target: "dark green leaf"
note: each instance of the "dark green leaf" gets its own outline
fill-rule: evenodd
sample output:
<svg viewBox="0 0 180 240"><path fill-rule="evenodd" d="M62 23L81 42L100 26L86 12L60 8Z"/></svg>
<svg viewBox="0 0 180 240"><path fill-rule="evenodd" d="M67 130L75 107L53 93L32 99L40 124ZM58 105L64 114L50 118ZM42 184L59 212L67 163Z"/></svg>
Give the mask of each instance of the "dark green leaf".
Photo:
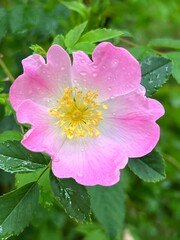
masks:
<svg viewBox="0 0 180 240"><path fill-rule="evenodd" d="M15 177L16 179L16 187L19 188L31 182L38 182L40 193L39 200L40 204L44 207L49 208L53 205L54 195L51 188L49 178L49 172L50 168L49 167L45 167L45 168L34 172L28 173L16 173Z"/></svg>
<svg viewBox="0 0 180 240"><path fill-rule="evenodd" d="M77 183L72 179L62 179L56 178L51 172L50 177L51 185L54 192L56 198L58 202L64 209L69 216L79 222L89 222L90 220L90 201L89 196L85 187L80 185Z"/></svg>
<svg viewBox="0 0 180 240"><path fill-rule="evenodd" d="M0 31L0 40L6 35L7 29L7 12L4 10L6 9L0 8L0 24L1 22Z"/></svg>
<svg viewBox="0 0 180 240"><path fill-rule="evenodd" d="M171 61L168 59L161 57L147 57L149 58L144 58L141 62L142 77L142 81L141 83L146 89L146 96L150 96L151 95L159 89L169 78L171 73L172 67Z"/></svg>
<svg viewBox="0 0 180 240"><path fill-rule="evenodd" d="M94 213L97 219L104 227L108 234L109 234L110 238L114 239L117 235L118 234L120 234L123 228L123 224L125 212L124 207L125 209L124 202L124 197L122 187L120 183L110 187L97 186L93 187L88 187L88 191L90 195L91 199L91 206Z"/></svg>
<svg viewBox="0 0 180 240"><path fill-rule="evenodd" d="M65 44L67 47L68 48L72 48L76 43L79 39L87 24L87 21L83 23L79 25L78 25L67 33L65 37Z"/></svg>
<svg viewBox="0 0 180 240"><path fill-rule="evenodd" d="M18 141L22 139L22 134L20 132L13 130L11 131L5 131L1 133L0 134L0 143L3 142L10 140L14 140Z"/></svg>
<svg viewBox="0 0 180 240"><path fill-rule="evenodd" d="M7 142L0 143L0 169L1 169L5 171L13 173L16 172L31 172L43 168L47 165L48 162L41 153L35 153L30 151L26 149L17 141L5 141Z"/></svg>
<svg viewBox="0 0 180 240"><path fill-rule="evenodd" d="M178 83L180 83L180 52L170 52L165 54L171 61L172 59L172 73L173 77L177 80Z"/></svg>
<svg viewBox="0 0 180 240"><path fill-rule="evenodd" d="M152 47L169 48L180 50L180 40L168 39L163 38L160 38L156 39L152 39L148 44L148 46Z"/></svg>
<svg viewBox="0 0 180 240"><path fill-rule="evenodd" d="M120 36L127 36L127 32L120 31L118 30L108 29L102 28L104 29L100 29L92 30L84 34L79 40L79 42L90 42L92 43L104 41L106 40Z"/></svg>
<svg viewBox="0 0 180 240"><path fill-rule="evenodd" d="M22 4L20 5L18 5L13 8L12 9L10 12L9 21L10 19L10 25L12 33L16 33L22 30L23 25L24 21L23 15L24 13L24 8Z"/></svg>
<svg viewBox="0 0 180 240"><path fill-rule="evenodd" d="M8 237L12 235L17 235L29 224L38 205L38 187L37 183L31 183L26 185L21 188L4 195L0 197L0 236L3 237Z"/></svg>
<svg viewBox="0 0 180 240"><path fill-rule="evenodd" d="M140 178L145 181L150 182L156 182L164 179L166 175L165 174L165 170L164 161L160 154L154 150L153 151L144 157L140 158L138 158L130 159L128 165L132 172L135 174Z"/></svg>

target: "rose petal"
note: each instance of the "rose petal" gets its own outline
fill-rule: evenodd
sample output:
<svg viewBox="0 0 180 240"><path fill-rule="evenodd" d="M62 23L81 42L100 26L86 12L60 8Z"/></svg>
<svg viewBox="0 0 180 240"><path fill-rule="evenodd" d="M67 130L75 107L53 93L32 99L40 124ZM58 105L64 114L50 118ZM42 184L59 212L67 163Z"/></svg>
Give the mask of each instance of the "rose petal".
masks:
<svg viewBox="0 0 180 240"><path fill-rule="evenodd" d="M24 72L21 76L18 77L11 87L10 92L10 100L15 111L21 103L26 99L30 99L38 103L46 105L50 105L51 101L58 98L63 94L64 88L71 84L70 80L71 78L71 64L70 59L68 55L64 49L57 45L52 45L49 49L47 53L47 65L44 59L40 55L34 54L28 57L22 61Z"/></svg>
<svg viewBox="0 0 180 240"><path fill-rule="evenodd" d="M41 105L39 105L35 103L30 100L25 100L19 107L17 111L17 118L19 122L24 123L32 124L32 126L30 130L25 134L23 139L22 142L23 145L30 150L35 152L39 152L43 151L50 154L51 155L55 155L60 149L63 143L64 143L65 137L61 135L61 132L59 128L56 124L56 119L51 116L50 116L48 112L49 110L45 107Z"/></svg>
<svg viewBox="0 0 180 240"><path fill-rule="evenodd" d="M131 119L139 119L143 121L145 120L154 121L161 117L164 113L164 109L162 105L156 100L148 98L144 96L144 91L141 91L141 87L134 91L125 95L119 96L115 98L107 100L108 101L104 102L108 107L108 110L103 111L103 116L106 118L110 118Z"/></svg>
<svg viewBox="0 0 180 240"><path fill-rule="evenodd" d="M91 138L68 140L65 142L57 156L53 159L52 166L53 173L60 178L73 178L79 183L85 185L94 185L98 184L106 186L113 185L119 181L119 169L124 168L127 163L127 158L123 153L123 151L118 144L102 135L97 138Z"/></svg>
<svg viewBox="0 0 180 240"><path fill-rule="evenodd" d="M98 90L100 98L104 100L116 96L122 95L132 91L137 88L140 83L141 79L141 73L140 66L136 59L125 49L113 46L111 43L105 42L99 44L95 49L92 55L92 62L87 55L81 51L73 53L73 65L74 85L80 86L92 90Z"/></svg>

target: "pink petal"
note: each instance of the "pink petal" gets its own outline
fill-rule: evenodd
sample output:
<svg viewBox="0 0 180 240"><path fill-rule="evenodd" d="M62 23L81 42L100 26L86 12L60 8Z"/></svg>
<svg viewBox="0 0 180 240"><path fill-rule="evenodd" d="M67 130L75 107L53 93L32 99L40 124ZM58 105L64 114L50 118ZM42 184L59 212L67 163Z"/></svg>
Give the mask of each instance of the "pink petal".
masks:
<svg viewBox="0 0 180 240"><path fill-rule="evenodd" d="M59 150L64 142L65 137L61 135L61 132L59 128L55 123L55 119L50 116L48 112L48 108L45 107L41 105L39 105L35 103L30 100L25 100L19 107L17 111L17 118L19 122L23 123L27 123L32 125L31 129L25 134L23 139L22 142L23 145L30 150L35 152L39 152L43 151L50 154L51 155L55 155Z"/></svg>
<svg viewBox="0 0 180 240"><path fill-rule="evenodd" d="M12 85L10 91L10 100L14 109L17 109L18 107L24 100L29 99L41 104L48 105L52 98L58 98L63 92L65 87L72 84L70 83L71 76L71 64L70 59L68 55L64 49L57 45L52 45L49 49L47 53L47 65L44 59L40 55L34 54L28 57L22 61L24 72L21 76L20 75Z"/></svg>
<svg viewBox="0 0 180 240"><path fill-rule="evenodd" d="M118 182L120 174L119 169L124 168L127 163L127 158L123 153L123 151L117 143L102 135L97 138L83 139L67 140L64 144L59 152L52 162L52 170L55 175L60 178L74 178L78 183L89 186L98 184L106 186L112 185Z"/></svg>
<svg viewBox="0 0 180 240"><path fill-rule="evenodd" d="M120 96L113 99L109 99L106 103L108 106L108 110L104 111L103 115L105 119L100 126L100 132L118 142L125 151L128 157L140 157L145 155L152 151L159 139L160 133L159 126L154 122L164 114L164 109L162 105L157 101L152 99L146 98L141 90L138 89L124 96Z"/></svg>
<svg viewBox="0 0 180 240"><path fill-rule="evenodd" d="M144 91L141 91L141 87L134 91L125 95L119 96L115 98L107 100L105 103L108 107L108 110L105 110L103 114L104 118L110 118L131 119L135 119L154 121L161 117L164 113L164 109L162 105L156 100L148 98L144 96Z"/></svg>
<svg viewBox="0 0 180 240"><path fill-rule="evenodd" d="M73 55L73 67L74 81L74 85L81 86L88 89L93 90L98 89L101 99L108 99L114 96L122 95L132 91L137 88L140 83L141 79L141 73L140 66L137 60L125 49L113 46L111 43L105 42L99 44L95 49L92 55L92 62L87 55L81 51L75 52Z"/></svg>

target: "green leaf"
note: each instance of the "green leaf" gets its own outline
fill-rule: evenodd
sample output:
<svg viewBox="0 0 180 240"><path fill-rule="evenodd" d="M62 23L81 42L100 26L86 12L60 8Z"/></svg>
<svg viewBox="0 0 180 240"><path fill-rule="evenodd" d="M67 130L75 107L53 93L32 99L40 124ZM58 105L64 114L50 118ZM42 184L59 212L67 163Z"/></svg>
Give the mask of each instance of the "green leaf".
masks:
<svg viewBox="0 0 180 240"><path fill-rule="evenodd" d="M65 37L65 44L67 47L68 48L72 48L76 43L79 39L87 24L87 21L83 23L79 25L78 25L67 33Z"/></svg>
<svg viewBox="0 0 180 240"><path fill-rule="evenodd" d="M86 6L82 3L76 1L72 1L68 2L62 1L61 3L68 8L68 9L76 12L79 13L84 20L88 18L88 10Z"/></svg>
<svg viewBox="0 0 180 240"><path fill-rule="evenodd" d="M169 48L173 49L180 50L180 40L169 39L163 38L159 38L155 39L152 39L148 44L148 46L153 47L160 48L158 47L163 48Z"/></svg>
<svg viewBox="0 0 180 240"><path fill-rule="evenodd" d="M172 66L171 61L168 59L161 57L147 57L149 58L145 58L140 62L141 64L142 76L142 80L141 84L146 88L146 96L150 96L151 95L159 89L169 78L171 74Z"/></svg>
<svg viewBox="0 0 180 240"><path fill-rule="evenodd" d="M117 184L110 187L97 186L93 187L88 187L88 191L91 198L91 206L94 213L97 219L104 227L111 239L113 239L119 234L120 234L123 228L124 217L125 215L124 197L122 187L120 183Z"/></svg>
<svg viewBox="0 0 180 240"><path fill-rule="evenodd" d="M65 48L64 37L64 36L60 34L58 35L54 38L52 45L53 44L57 44L64 48Z"/></svg>
<svg viewBox="0 0 180 240"><path fill-rule="evenodd" d="M130 159L128 165L131 171L135 174L140 178L145 181L150 182L157 182L164 179L166 177L165 172L164 160L161 156L157 151L153 150L153 151L144 157L140 158L138 158Z"/></svg>
<svg viewBox="0 0 180 240"><path fill-rule="evenodd" d="M53 204L54 196L51 187L49 179L49 174L50 168L48 167L46 167L42 169L34 172L28 173L17 173L16 176L16 187L19 188L31 182L37 182L38 180L38 184L40 189L40 196L39 200L41 205L46 208L50 208Z"/></svg>
<svg viewBox="0 0 180 240"><path fill-rule="evenodd" d="M120 31L118 30L108 29L102 28L104 29L100 29L92 30L84 34L79 40L79 42L90 42L92 43L104 41L106 40L120 36L126 36L127 34L127 32Z"/></svg>
<svg viewBox="0 0 180 240"><path fill-rule="evenodd" d="M37 44L34 44L33 46L33 44L29 47L32 51L33 49L33 54L38 54L44 57L46 56L46 52L42 47Z"/></svg>
<svg viewBox="0 0 180 240"><path fill-rule="evenodd" d="M0 24L1 22L0 31L0 40L6 35L7 29L7 21L8 17L7 19L7 13L4 8L0 8Z"/></svg>
<svg viewBox="0 0 180 240"><path fill-rule="evenodd" d="M35 183L31 183L26 185L21 188L4 195L0 197L0 236L3 237L9 237L12 235L17 235L29 224L38 205L38 185Z"/></svg>
<svg viewBox="0 0 180 240"><path fill-rule="evenodd" d="M55 195L57 201L64 209L69 216L74 219L78 222L89 222L90 220L90 201L89 196L85 187L80 185L77 183L72 179L62 179L56 178L51 172L50 177L51 185Z"/></svg>
<svg viewBox="0 0 180 240"><path fill-rule="evenodd" d="M80 50L85 52L87 54L91 54L93 51L95 47L95 44L88 42L78 42L78 43L74 45L72 49L70 50L71 52L69 53Z"/></svg>
<svg viewBox="0 0 180 240"><path fill-rule="evenodd" d="M146 46L137 46L130 48L129 51L135 58L140 60L146 57L152 56L157 54L156 53L153 49L152 49Z"/></svg>
<svg viewBox="0 0 180 240"><path fill-rule="evenodd" d="M11 131L5 131L1 133L0 134L0 143L3 142L10 140L14 140L19 141L22 139L22 134L20 132L13 130Z"/></svg>
<svg viewBox="0 0 180 240"><path fill-rule="evenodd" d="M172 73L173 77L177 80L178 83L180 83L180 52L170 52L165 54L172 62Z"/></svg>
<svg viewBox="0 0 180 240"><path fill-rule="evenodd" d="M21 4L22 5L18 5L12 8L9 14L11 15L9 17L10 25L12 33L16 33L20 31L22 31L23 27L24 19L24 6Z"/></svg>
<svg viewBox="0 0 180 240"><path fill-rule="evenodd" d="M12 109L11 105L9 101L9 94L5 93L1 93L0 96L0 104L4 105L5 109L5 115L11 115L12 113Z"/></svg>
<svg viewBox="0 0 180 240"><path fill-rule="evenodd" d="M11 173L18 172L29 172L36 171L36 170L44 168L47 164L48 162L46 158L40 153L38 153L32 152L26 149L17 141L5 141L7 142L0 143L0 169Z"/></svg>

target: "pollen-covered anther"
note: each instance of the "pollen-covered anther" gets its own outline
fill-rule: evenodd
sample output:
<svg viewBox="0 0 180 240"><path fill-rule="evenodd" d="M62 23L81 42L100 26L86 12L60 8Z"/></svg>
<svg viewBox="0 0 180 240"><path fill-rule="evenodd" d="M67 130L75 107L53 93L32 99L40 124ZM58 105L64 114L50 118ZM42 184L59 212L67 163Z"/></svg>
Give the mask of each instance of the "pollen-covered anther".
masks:
<svg viewBox="0 0 180 240"><path fill-rule="evenodd" d="M61 134L66 135L68 139L70 139L90 136L91 137L96 136L97 138L100 134L100 131L98 130L99 122L105 118L102 115L103 111L101 110L105 110L108 108L107 105L99 103L96 100L98 96L98 91L92 92L88 90L85 94L84 92L76 87L70 88L68 87L64 89L64 95L59 99L57 99L57 103L60 105L56 108L50 108L49 114L57 119L56 126L57 124L62 131Z"/></svg>

